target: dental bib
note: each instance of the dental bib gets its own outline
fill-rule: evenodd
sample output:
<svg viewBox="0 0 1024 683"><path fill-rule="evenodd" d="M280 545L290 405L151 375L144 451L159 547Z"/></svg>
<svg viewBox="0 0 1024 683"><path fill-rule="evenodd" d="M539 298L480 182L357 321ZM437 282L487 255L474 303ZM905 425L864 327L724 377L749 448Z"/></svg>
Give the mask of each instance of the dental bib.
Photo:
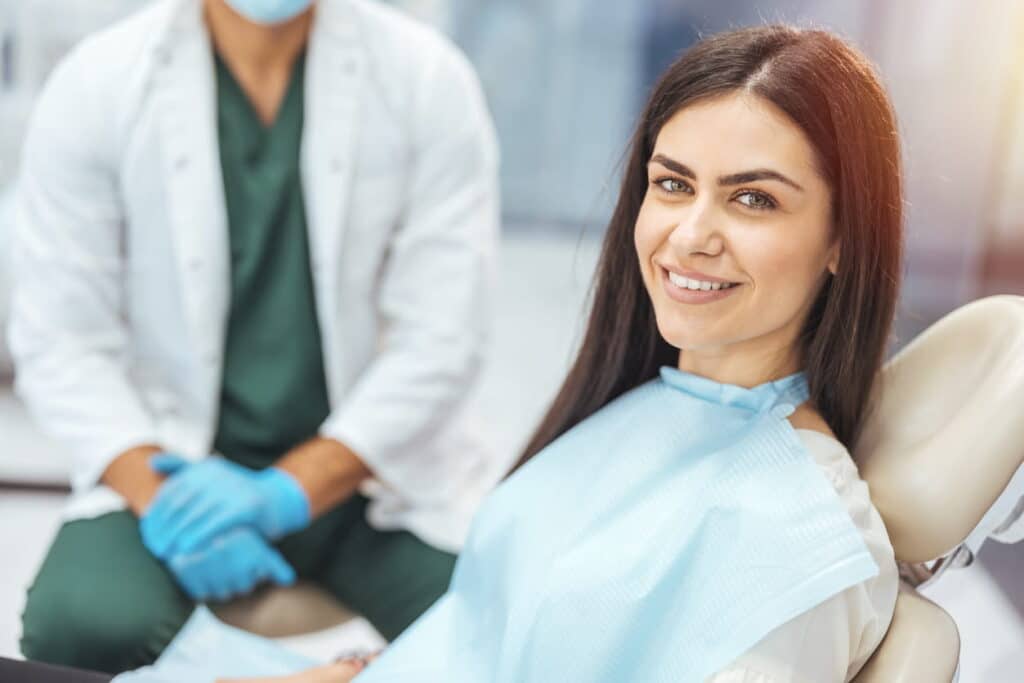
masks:
<svg viewBox="0 0 1024 683"><path fill-rule="evenodd" d="M786 419L808 395L801 373L751 389L723 384L665 367L659 377L623 395L546 447L498 488L480 507L448 592L356 679L357 683L549 683L556 680L577 683L700 683L732 662L777 627L849 587L878 574L878 569L845 507Z"/></svg>

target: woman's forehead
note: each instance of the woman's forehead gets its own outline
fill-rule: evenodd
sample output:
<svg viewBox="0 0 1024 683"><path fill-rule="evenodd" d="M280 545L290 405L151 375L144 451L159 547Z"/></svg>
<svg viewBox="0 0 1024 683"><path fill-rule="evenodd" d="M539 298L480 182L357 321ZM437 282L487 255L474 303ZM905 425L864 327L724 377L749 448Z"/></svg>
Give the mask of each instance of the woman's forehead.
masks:
<svg viewBox="0 0 1024 683"><path fill-rule="evenodd" d="M689 167L697 173L728 174L756 168L769 167L789 175L805 177L809 174L815 175L815 152L803 131L772 103L761 97L747 93L733 93L696 102L676 112L659 132L652 156L662 154Z"/></svg>

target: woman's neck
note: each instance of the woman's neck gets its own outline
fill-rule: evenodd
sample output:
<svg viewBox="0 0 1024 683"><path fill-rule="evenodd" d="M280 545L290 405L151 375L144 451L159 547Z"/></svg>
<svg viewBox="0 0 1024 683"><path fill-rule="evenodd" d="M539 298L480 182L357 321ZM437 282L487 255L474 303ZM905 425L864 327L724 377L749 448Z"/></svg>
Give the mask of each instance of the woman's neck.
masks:
<svg viewBox="0 0 1024 683"><path fill-rule="evenodd" d="M801 368L798 354L790 345L782 348L738 349L732 345L709 349L680 350L678 368L683 371L722 383L751 388L799 372Z"/></svg>

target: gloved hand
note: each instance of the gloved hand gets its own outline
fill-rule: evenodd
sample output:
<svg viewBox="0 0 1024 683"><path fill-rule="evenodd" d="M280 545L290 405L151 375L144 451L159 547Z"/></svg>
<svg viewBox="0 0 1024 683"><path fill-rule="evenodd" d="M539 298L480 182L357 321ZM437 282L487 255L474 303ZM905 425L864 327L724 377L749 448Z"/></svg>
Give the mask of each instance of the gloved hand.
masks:
<svg viewBox="0 0 1024 683"><path fill-rule="evenodd" d="M236 527L251 527L266 539L274 540L309 525L311 515L308 498L299 484L292 476L275 467L254 471L220 457L212 456L193 464L176 455L162 453L152 457L150 463L153 469L169 476L142 517L140 527L144 544L157 558L166 559L173 555L189 554L205 548L213 539Z"/></svg>
<svg viewBox="0 0 1024 683"><path fill-rule="evenodd" d="M249 528L236 528L213 540L206 549L195 552L172 555L167 563L169 569L191 598L197 601L217 600L222 601L251 592L258 584L268 580L281 585L289 585L295 582L295 572L285 559L256 532Z"/></svg>

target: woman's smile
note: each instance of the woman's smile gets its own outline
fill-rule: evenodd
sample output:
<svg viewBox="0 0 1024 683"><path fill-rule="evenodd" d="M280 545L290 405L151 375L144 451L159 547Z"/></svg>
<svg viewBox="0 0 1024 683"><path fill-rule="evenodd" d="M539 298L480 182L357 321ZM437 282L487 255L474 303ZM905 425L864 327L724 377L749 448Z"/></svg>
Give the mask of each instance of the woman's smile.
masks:
<svg viewBox="0 0 1024 683"><path fill-rule="evenodd" d="M731 296L742 284L718 279L704 279L708 276L694 277L688 277L660 265L663 288L666 294L675 301L685 304L702 304L716 302Z"/></svg>

